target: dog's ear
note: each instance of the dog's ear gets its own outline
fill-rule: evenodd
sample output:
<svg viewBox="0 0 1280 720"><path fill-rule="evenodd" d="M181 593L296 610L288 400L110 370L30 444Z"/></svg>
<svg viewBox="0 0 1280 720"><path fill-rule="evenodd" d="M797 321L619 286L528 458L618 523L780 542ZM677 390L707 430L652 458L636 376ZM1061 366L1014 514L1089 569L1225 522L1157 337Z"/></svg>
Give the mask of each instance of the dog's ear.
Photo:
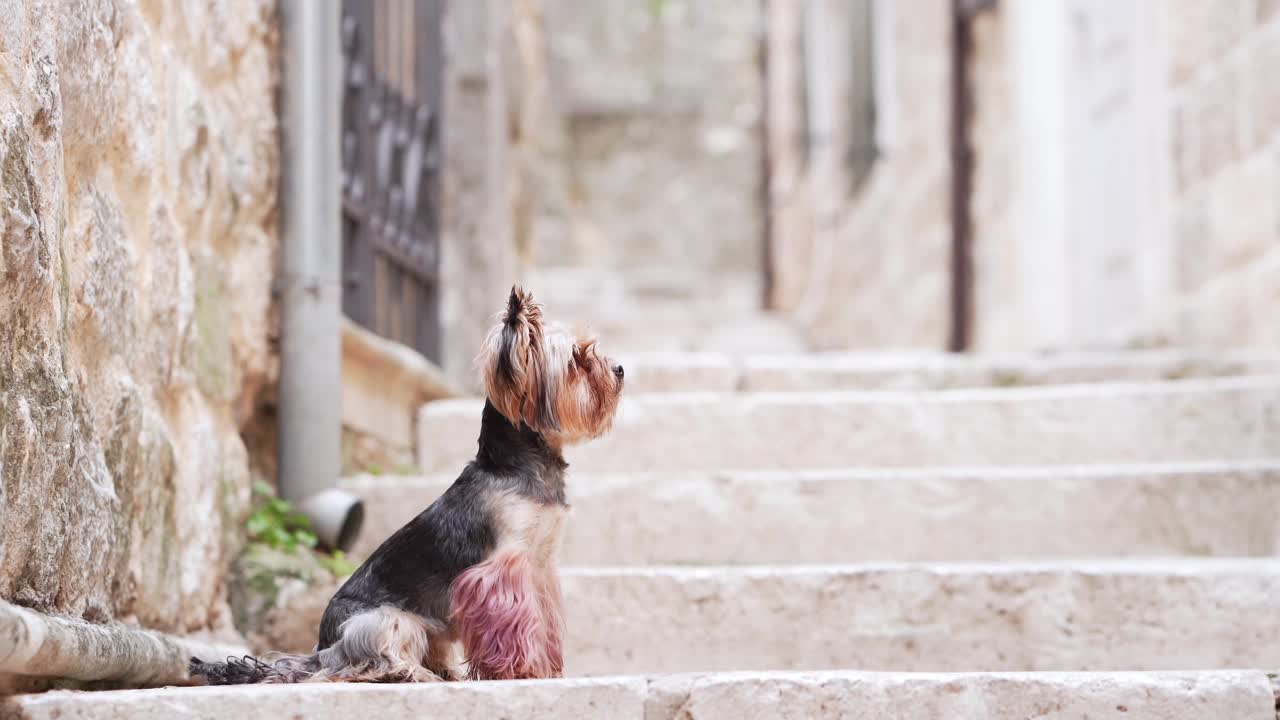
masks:
<svg viewBox="0 0 1280 720"><path fill-rule="evenodd" d="M491 404L516 425L523 421L535 430L554 429L555 422L545 410L549 407L544 379L546 374L542 345L543 331L541 307L534 301L532 295L518 286L513 286L504 310L499 313L497 325L491 330L480 357L486 392Z"/></svg>

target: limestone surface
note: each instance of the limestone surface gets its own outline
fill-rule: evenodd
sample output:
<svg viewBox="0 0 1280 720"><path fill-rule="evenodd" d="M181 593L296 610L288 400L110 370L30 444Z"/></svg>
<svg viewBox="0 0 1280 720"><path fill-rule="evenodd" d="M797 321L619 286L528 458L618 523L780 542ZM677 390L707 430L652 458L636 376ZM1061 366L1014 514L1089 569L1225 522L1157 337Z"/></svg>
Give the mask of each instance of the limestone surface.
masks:
<svg viewBox="0 0 1280 720"><path fill-rule="evenodd" d="M846 672L820 673L740 673L536 681L447 683L408 685L325 684L236 688L178 688L93 694L65 692L0 700L0 718L31 720L209 720L237 717L302 717L317 720L372 716L387 720L439 717L635 720L756 719L834 717L885 720L997 720L1109 718L1132 720L1275 720L1274 696L1267 675L1258 671L1231 672L923 675Z"/></svg>
<svg viewBox="0 0 1280 720"><path fill-rule="evenodd" d="M272 352L269 340L270 284L276 246L277 124L275 104L277 42L273 3L266 0L220 0L216 2L130 2L123 0L0 0L0 415L0 598L29 608L97 621L116 619L170 632L226 626L224 575L236 548L249 495L248 457L239 431L254 412L259 389L269 381Z"/></svg>
<svg viewBox="0 0 1280 720"><path fill-rule="evenodd" d="M575 471L635 472L829 469L855 467L897 467L1184 462L1208 460L1268 460L1280 456L1280 375L1220 379L1046 387L897 392L756 393L689 393L624 396L611 434L565 453ZM418 421L420 465L427 472L454 472L474 456L482 403L471 399L427 404Z"/></svg>
<svg viewBox="0 0 1280 720"><path fill-rule="evenodd" d="M856 669L912 672L1139 670L1270 668L1280 665L1280 648L1268 639L1280 634L1280 563L1275 560L1133 560L976 564L875 564L854 566L582 568L563 572L568 640L565 651L567 676L702 671Z"/></svg>
<svg viewBox="0 0 1280 720"><path fill-rule="evenodd" d="M1270 556L1279 549L1274 510L1280 503L1280 462L1216 463L1140 466L1013 467L691 473L570 473L567 493L574 509L561 555L565 565L721 565L839 563L889 561L990 561L1039 558L1177 556ZM443 473L429 478L370 476L346 479L344 486L364 499L367 519L356 555L364 556L437 498L455 478Z"/></svg>

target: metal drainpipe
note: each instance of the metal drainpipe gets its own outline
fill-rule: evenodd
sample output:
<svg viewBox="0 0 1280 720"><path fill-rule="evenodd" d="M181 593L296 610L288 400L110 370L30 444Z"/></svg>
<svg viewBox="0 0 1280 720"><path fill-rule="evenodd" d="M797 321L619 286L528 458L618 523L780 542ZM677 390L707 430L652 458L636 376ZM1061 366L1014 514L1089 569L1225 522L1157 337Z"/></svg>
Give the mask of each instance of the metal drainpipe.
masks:
<svg viewBox="0 0 1280 720"><path fill-rule="evenodd" d="M309 0L281 0L280 7L283 47L282 120L283 170L282 174L283 248L279 283L281 314L279 405L279 493L309 518L322 545L347 551L354 542L363 522L363 505L357 497L336 487L341 467L341 347L340 128L342 59L340 45L340 3Z"/></svg>

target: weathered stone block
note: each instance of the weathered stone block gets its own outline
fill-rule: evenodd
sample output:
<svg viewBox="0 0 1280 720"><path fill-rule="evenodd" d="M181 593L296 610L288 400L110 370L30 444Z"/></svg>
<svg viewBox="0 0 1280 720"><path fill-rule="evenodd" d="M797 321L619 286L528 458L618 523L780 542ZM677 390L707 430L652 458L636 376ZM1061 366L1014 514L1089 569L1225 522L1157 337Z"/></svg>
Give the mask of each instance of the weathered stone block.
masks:
<svg viewBox="0 0 1280 720"><path fill-rule="evenodd" d="M1186 111L1192 114L1194 120L1183 128L1191 132L1182 142L1195 143L1195 150L1188 150L1193 161L1187 174L1187 179L1196 182L1208 177L1237 160L1240 154L1239 112L1240 108L1241 70L1229 69L1212 75L1207 81L1188 89Z"/></svg>
<svg viewBox="0 0 1280 720"><path fill-rule="evenodd" d="M1280 452L1280 428L1266 410L1280 403L1280 376L1083 386L942 391L638 395L623 399L613 430L608 436L568 450L567 459L580 471L642 471L880 467L916 467L952 464L979 465L1151 462L1273 458ZM426 472L455 472L474 457L482 403L474 400L429 403L419 417L420 464Z"/></svg>
<svg viewBox="0 0 1280 720"><path fill-rule="evenodd" d="M1168 6L1170 40L1169 47L1178 51L1170 53L1170 79L1175 86L1185 83L1205 66L1222 57L1239 38L1248 25L1248 17L1252 12L1252 0L1183 0Z"/></svg>
<svg viewBox="0 0 1280 720"><path fill-rule="evenodd" d="M1254 374L1280 371L1280 355L1264 352L1225 352L1206 350L1150 350L1142 351L983 354L965 355L936 352L906 353L884 352L821 353L747 356L740 361L738 389L754 392L845 390L913 390L1035 386L1130 381L1149 381ZM683 391L719 390L714 384L693 385L694 377L689 377Z"/></svg>
<svg viewBox="0 0 1280 720"><path fill-rule="evenodd" d="M1274 248L1263 257L1235 271L1222 273L1194 295L1184 298L1167 313L1180 336L1190 342L1208 346L1231 347L1280 347L1280 324L1276 320L1274 308L1280 286L1280 249Z"/></svg>
<svg viewBox="0 0 1280 720"><path fill-rule="evenodd" d="M385 720L409 720L427 715L470 717L518 717L533 720L568 718L612 720L687 720L691 718L874 718L878 720L1020 720L1038 716L1062 720L1073 718L1116 717L1170 720L1272 720L1274 701L1270 680L1263 671L1178 672L1174 673L987 674L928 675L853 672L731 673L514 682L451 683L416 685L324 684L238 688L175 688L95 694L60 692L14 698L10 707L25 720L217 720L228 717L302 715L312 720L339 720L356 715L374 715Z"/></svg>
<svg viewBox="0 0 1280 720"><path fill-rule="evenodd" d="M1175 269L1177 276L1177 287L1180 292L1195 292L1209 278L1212 268L1212 243L1209 201L1209 190L1199 189L1183 195L1174 216L1172 230Z"/></svg>
<svg viewBox="0 0 1280 720"><path fill-rule="evenodd" d="M0 18L0 285L0 572L0 597L34 608L100 621L117 618L164 630L195 630L225 623L223 579L240 540L248 494L247 459L239 431L266 376L271 355L267 327L273 254L277 156L273 4L264 0L183 4L180 12L163 4L94 0L87 2L5 3Z"/></svg>
<svg viewBox="0 0 1280 720"><path fill-rule="evenodd" d="M374 715L385 720L409 720L425 717L514 718L533 720L581 719L586 720L641 720L645 715L646 678L640 677L623 678L558 680L554 681L459 682L420 684L345 684L263 685L233 688L174 688L144 691L124 691L99 694L54 693L42 696L27 696L8 704L0 699L0 717L9 720L10 707L24 720L209 720L276 715L324 720Z"/></svg>
<svg viewBox="0 0 1280 720"><path fill-rule="evenodd" d="M1197 179L1200 160L1200 145L1198 141L1198 118L1193 105L1190 99L1184 99L1173 107L1171 115L1170 148L1171 162L1177 188L1184 191L1193 185Z"/></svg>
<svg viewBox="0 0 1280 720"><path fill-rule="evenodd" d="M1039 715L1057 720L1116 716L1176 720L1210 717L1267 720L1270 690L1261 673L1150 673L1007 675L974 673L959 675L862 674L861 673L738 673L654 678L649 687L646 719L719 717L726 718L802 718L841 717L886 720L924 720L930 717L960 720L1021 720Z"/></svg>
<svg viewBox="0 0 1280 720"><path fill-rule="evenodd" d="M1255 18L1260 22L1267 22L1273 17L1280 8L1280 0L1256 0Z"/></svg>
<svg viewBox="0 0 1280 720"><path fill-rule="evenodd" d="M1248 105L1247 110L1250 115L1250 133L1249 144L1251 148L1262 146L1275 138L1280 130L1280 83L1277 83L1276 72L1280 65L1280 28L1268 28L1257 33L1257 40L1247 56L1245 69L1248 86L1247 96L1244 100Z"/></svg>
<svg viewBox="0 0 1280 720"><path fill-rule="evenodd" d="M712 271L754 269L759 265L762 217L757 208L762 185L760 122L764 103L757 52L761 5L720 0L643 3L613 0L584 4L563 0L542 0L558 118L545 118L543 123L563 122L565 153L552 147L536 148L545 163L562 163L568 176L569 220L566 237L544 237L536 251L544 265L581 263L629 272L636 268L672 266Z"/></svg>
<svg viewBox="0 0 1280 720"><path fill-rule="evenodd" d="M449 378L463 387L474 388L473 359L490 325L492 315L519 274L510 221L508 149L508 81L501 55L511 5L505 1L481 0L474 2L447 2L442 33L444 57L442 100L450 119L442 125L441 141L444 165L441 170L440 273L443 278L466 278L466 282L444 282L440 297L442 366Z"/></svg>
<svg viewBox="0 0 1280 720"><path fill-rule="evenodd" d="M1211 253L1205 272L1213 277L1242 268L1255 261L1277 244L1277 228L1280 224L1280 169L1270 156L1260 154L1246 162L1237 164L1222 171L1211 187L1209 226L1204 242Z"/></svg>
<svg viewBox="0 0 1280 720"><path fill-rule="evenodd" d="M1280 664L1280 647L1255 640L1280 633L1280 565L1274 560L1146 560L983 565L885 565L719 568L565 569L563 578L568 636L565 653L567 675L610 675L622 673L853 668L912 672L1226 669Z"/></svg>
<svg viewBox="0 0 1280 720"><path fill-rule="evenodd" d="M1268 556L1280 550L1271 510L1280 503L1280 463L1209 463L1171 466L1005 468L694 473L569 473L568 494L574 509L561 555L563 564L591 566L789 564L829 564L887 561L996 561L1017 558L1201 555L1224 556ZM359 477L343 483L365 501L366 519L357 554L365 555L425 508L453 482L453 474L429 477Z"/></svg>

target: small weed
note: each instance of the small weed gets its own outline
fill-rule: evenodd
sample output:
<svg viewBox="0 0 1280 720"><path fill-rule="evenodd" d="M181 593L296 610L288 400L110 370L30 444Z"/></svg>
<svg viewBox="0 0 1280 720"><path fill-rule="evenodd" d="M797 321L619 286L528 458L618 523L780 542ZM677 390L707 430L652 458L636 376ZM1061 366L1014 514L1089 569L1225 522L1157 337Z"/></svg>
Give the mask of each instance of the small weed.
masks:
<svg viewBox="0 0 1280 720"><path fill-rule="evenodd" d="M342 550L334 550L331 555L318 555L317 558L321 565L333 575L340 578L349 576L357 570L358 565L347 558Z"/></svg>
<svg viewBox="0 0 1280 720"><path fill-rule="evenodd" d="M316 547L317 539L306 516L294 509L290 503L277 497L273 489L265 483L259 482L254 485L254 509L247 522L247 529L251 541L260 543L277 550L292 554L300 547L311 549Z"/></svg>
<svg viewBox="0 0 1280 720"><path fill-rule="evenodd" d="M336 577L345 577L354 572L357 567L340 549L328 554L317 549L318 539L313 530L309 518L294 508L291 503L276 496L275 491L267 483L259 482L254 485L254 509L247 521L246 526L251 544L263 546L291 556L301 551L312 553L317 563Z"/></svg>
<svg viewBox="0 0 1280 720"><path fill-rule="evenodd" d="M992 384L997 387L1014 387L1026 384L1026 379L1017 370L1009 369L998 369L994 371L992 378Z"/></svg>
<svg viewBox="0 0 1280 720"><path fill-rule="evenodd" d="M408 476L415 475L423 475L423 470L415 463L400 463L389 467L385 467L381 465L371 463L361 467L356 470L372 477L380 477L390 475Z"/></svg>

